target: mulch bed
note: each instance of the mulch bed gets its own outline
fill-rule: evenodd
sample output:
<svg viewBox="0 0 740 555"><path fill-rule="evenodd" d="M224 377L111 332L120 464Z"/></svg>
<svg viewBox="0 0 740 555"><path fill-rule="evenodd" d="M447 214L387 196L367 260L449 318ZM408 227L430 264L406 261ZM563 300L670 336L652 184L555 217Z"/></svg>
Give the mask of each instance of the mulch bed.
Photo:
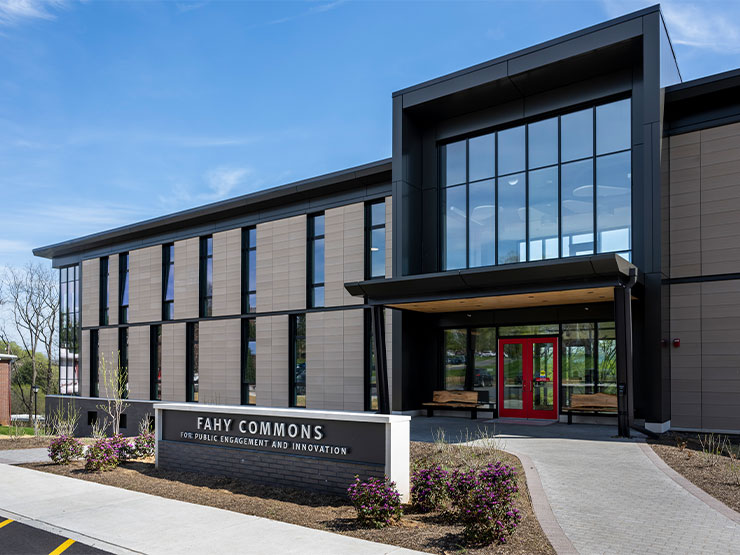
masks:
<svg viewBox="0 0 740 555"><path fill-rule="evenodd" d="M740 465L735 461L736 467L733 473L732 462L725 449L721 456L711 457L704 452L700 440L700 435L706 444L707 434L678 433L666 434L659 439L648 441L653 450L673 469L691 482L729 507L736 511L740 511ZM737 453L740 449L740 436L727 436L728 443L724 445Z"/></svg>
<svg viewBox="0 0 740 555"><path fill-rule="evenodd" d="M50 437L22 436L17 437L5 436L0 436L0 450L10 450L48 447L51 439Z"/></svg>
<svg viewBox="0 0 740 555"><path fill-rule="evenodd" d="M458 553L483 554L506 553L511 554L554 553L533 512L521 463L515 456L499 451L459 446L440 447L436 444L411 442L412 465L425 461L439 461L442 455L445 461L454 465L468 463L472 460L481 465L499 460L516 467L519 480L519 494L515 505L522 513L522 520L507 544L477 549L466 548L462 541L462 527L448 523L439 513L416 514L408 507L399 524L380 529L360 528L356 523L354 510L346 498L308 492L301 490L271 487L228 478L191 473L158 471L154 467L153 460L129 462L111 472L97 473L85 473L82 462L76 462L68 466L60 466L49 463L25 464L24 467L160 496L267 518L411 549L439 554Z"/></svg>

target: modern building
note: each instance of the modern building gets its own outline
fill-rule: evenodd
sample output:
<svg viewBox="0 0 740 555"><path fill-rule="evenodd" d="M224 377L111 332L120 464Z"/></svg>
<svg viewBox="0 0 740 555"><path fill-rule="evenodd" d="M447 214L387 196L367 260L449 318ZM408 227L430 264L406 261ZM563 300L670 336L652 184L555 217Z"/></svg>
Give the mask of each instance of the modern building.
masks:
<svg viewBox="0 0 740 555"><path fill-rule="evenodd" d="M623 434L631 424L659 432L672 429L740 431L740 246L740 92L740 70L683 83L662 17L656 6L393 93L393 158L34 250L60 268L62 291L62 390L91 413L100 395L99 363L120 357L132 405L142 413L158 400L351 410L419 411L437 390L476 390L492 416L618 422Z"/></svg>

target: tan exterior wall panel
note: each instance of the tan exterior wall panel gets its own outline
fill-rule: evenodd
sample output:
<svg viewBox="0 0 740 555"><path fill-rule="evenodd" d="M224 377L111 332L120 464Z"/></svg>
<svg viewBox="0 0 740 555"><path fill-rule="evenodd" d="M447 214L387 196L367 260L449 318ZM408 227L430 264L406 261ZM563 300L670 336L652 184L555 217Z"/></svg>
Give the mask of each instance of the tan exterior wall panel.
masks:
<svg viewBox="0 0 740 555"><path fill-rule="evenodd" d="M213 234L213 315L217 316L241 314L241 228Z"/></svg>
<svg viewBox="0 0 740 555"><path fill-rule="evenodd" d="M325 213L325 306L336 306L361 304L362 300L351 296L344 288L344 283L351 281L360 281L364 279L364 229L365 207L364 202L329 209Z"/></svg>
<svg viewBox="0 0 740 555"><path fill-rule="evenodd" d="M175 319L195 318L199 316L198 304L199 300L199 237L175 242L174 279L174 313Z"/></svg>
<svg viewBox="0 0 740 555"><path fill-rule="evenodd" d="M199 403L240 405L241 397L240 361L241 323L239 319L226 319L224 320L205 320L200 322L199 327Z"/></svg>
<svg viewBox="0 0 740 555"><path fill-rule="evenodd" d="M119 256L115 254L108 257L108 265L109 279L108 283L109 325L118 325L119 307Z"/></svg>
<svg viewBox="0 0 740 555"><path fill-rule="evenodd" d="M184 402L186 389L185 381L186 351L186 324L182 323L162 324L162 401Z"/></svg>
<svg viewBox="0 0 740 555"><path fill-rule="evenodd" d="M273 234L274 222L267 222L256 226L257 232L257 249L256 254L257 266L256 270L257 304L257 312L271 312L273 309L272 263L273 259L272 244L273 246Z"/></svg>
<svg viewBox="0 0 740 555"><path fill-rule="evenodd" d="M363 309L343 311L343 410L364 411L364 318Z"/></svg>
<svg viewBox="0 0 740 555"><path fill-rule="evenodd" d="M671 305L670 310L671 334L681 339L681 346L677 348L670 347L671 364L672 368L671 379L672 394L671 399L671 424L678 427L697 428L701 427L701 291L699 284L671 285ZM687 391L685 387L688 383L696 388Z"/></svg>
<svg viewBox="0 0 740 555"><path fill-rule="evenodd" d="M78 382L79 394L82 396L89 396L91 392L90 389L91 377L90 344L90 330L81 330L79 352L80 368L78 378Z"/></svg>
<svg viewBox="0 0 740 555"><path fill-rule="evenodd" d="M289 332L287 315L272 316L258 317L256 321L256 403L262 406L288 407L289 365Z"/></svg>
<svg viewBox="0 0 740 555"><path fill-rule="evenodd" d="M100 263L98 258L82 261L82 274L81 293L82 301L81 308L82 312L81 317L83 327L94 326L99 325L99 285Z"/></svg>
<svg viewBox="0 0 740 555"><path fill-rule="evenodd" d="M162 247L159 245L140 249L129 251L129 323L135 323L160 321L162 316Z"/></svg>
<svg viewBox="0 0 740 555"><path fill-rule="evenodd" d="M131 326L129 329L128 375L129 391L129 398L133 399L148 400L150 396L150 326Z"/></svg>

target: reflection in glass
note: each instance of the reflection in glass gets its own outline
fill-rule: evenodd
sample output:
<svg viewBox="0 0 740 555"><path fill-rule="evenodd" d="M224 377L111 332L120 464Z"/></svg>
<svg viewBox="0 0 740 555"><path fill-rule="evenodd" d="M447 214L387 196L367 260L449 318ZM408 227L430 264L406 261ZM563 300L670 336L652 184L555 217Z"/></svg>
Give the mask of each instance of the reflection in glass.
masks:
<svg viewBox="0 0 740 555"><path fill-rule="evenodd" d="M293 372L292 381L293 389L291 397L291 406L296 407L306 407L306 316L303 314L293 316L292 330L293 340L293 359L292 364Z"/></svg>
<svg viewBox="0 0 740 555"><path fill-rule="evenodd" d="M469 175L468 179L470 182L494 177L495 147L495 134L489 134L469 139Z"/></svg>
<svg viewBox="0 0 740 555"><path fill-rule="evenodd" d="M446 329L444 332L444 351L445 355L444 366L444 382L445 390L464 390L467 364L467 333L465 329Z"/></svg>
<svg viewBox="0 0 740 555"><path fill-rule="evenodd" d="M521 343L503 344L503 354L504 358L503 365L503 408L508 409L523 409L523 355Z"/></svg>
<svg viewBox="0 0 740 555"><path fill-rule="evenodd" d="M377 277L385 275L385 228L379 228L371 230L371 277Z"/></svg>
<svg viewBox="0 0 740 555"><path fill-rule="evenodd" d="M629 250L631 243L631 155L630 151L604 156L597 158L597 230L598 252L615 252Z"/></svg>
<svg viewBox="0 0 740 555"><path fill-rule="evenodd" d="M528 167L531 169L557 164L558 160L558 122L557 118L553 118L528 125Z"/></svg>
<svg viewBox="0 0 740 555"><path fill-rule="evenodd" d="M558 258L558 171L557 166L529 172L529 260L537 260Z"/></svg>
<svg viewBox="0 0 740 555"><path fill-rule="evenodd" d="M572 407L573 396L577 396L576 401L585 394L593 392L593 385L595 378L595 371L594 342L595 336L593 323L580 323L576 324L563 324L562 329L562 397L561 402L564 407Z"/></svg>
<svg viewBox="0 0 740 555"><path fill-rule="evenodd" d="M475 267L491 265L495 264L495 180L487 180L470 184L469 189L470 220L469 227L469 267Z"/></svg>
<svg viewBox="0 0 740 555"><path fill-rule="evenodd" d="M498 133L498 175L505 175L511 173L523 171L525 168L525 129L523 125L515 128L505 130Z"/></svg>
<svg viewBox="0 0 740 555"><path fill-rule="evenodd" d="M533 351L532 356L532 406L533 410L552 410L554 406L554 345L550 342L544 343L533 343L532 346Z"/></svg>
<svg viewBox="0 0 740 555"><path fill-rule="evenodd" d="M598 155L629 149L631 146L631 133L630 126L631 122L630 99L623 100L600 106L596 108L596 147Z"/></svg>
<svg viewBox="0 0 740 555"><path fill-rule="evenodd" d="M489 403L493 405L496 403L497 367L497 360L496 351L497 347L496 332L496 328L475 328L471 330L474 351L473 386L474 390L479 391L479 400L483 403Z"/></svg>
<svg viewBox="0 0 740 555"><path fill-rule="evenodd" d="M440 177L442 186L449 186L466 182L466 140L444 145L440 148L440 159L442 171Z"/></svg>
<svg viewBox="0 0 740 555"><path fill-rule="evenodd" d="M256 404L256 323L255 319L242 320L242 383L241 404Z"/></svg>
<svg viewBox="0 0 740 555"><path fill-rule="evenodd" d="M565 162L593 156L593 108L561 116L561 161Z"/></svg>
<svg viewBox="0 0 740 555"><path fill-rule="evenodd" d="M385 202L376 202L370 205L371 217L371 226L385 225Z"/></svg>
<svg viewBox="0 0 740 555"><path fill-rule="evenodd" d="M313 244L312 261L312 275L313 283L324 283L324 238L320 239L315 239Z"/></svg>
<svg viewBox="0 0 740 555"><path fill-rule="evenodd" d="M525 174L521 173L498 179L498 263L502 264L522 261L526 259L526 191Z"/></svg>
<svg viewBox="0 0 740 555"><path fill-rule="evenodd" d="M563 164L561 169L562 187L561 197L562 207L562 257L589 254L593 254L593 163L590 159L583 161Z"/></svg>
<svg viewBox="0 0 740 555"><path fill-rule="evenodd" d="M608 404L617 407L617 386L616 343L615 326L614 322L601 322L597 324L598 330L598 367L597 382L595 385L595 390L603 395L608 395L611 400Z"/></svg>
<svg viewBox="0 0 740 555"><path fill-rule="evenodd" d="M498 328L499 332L499 337L531 336L534 335L557 335L559 332L559 328L558 324L541 324L538 325L502 326Z"/></svg>
<svg viewBox="0 0 740 555"><path fill-rule="evenodd" d="M466 186L457 186L443 190L444 226L444 238L445 242L443 250L445 256L444 263L445 269L456 269L466 267L466 221L467 217L466 202Z"/></svg>

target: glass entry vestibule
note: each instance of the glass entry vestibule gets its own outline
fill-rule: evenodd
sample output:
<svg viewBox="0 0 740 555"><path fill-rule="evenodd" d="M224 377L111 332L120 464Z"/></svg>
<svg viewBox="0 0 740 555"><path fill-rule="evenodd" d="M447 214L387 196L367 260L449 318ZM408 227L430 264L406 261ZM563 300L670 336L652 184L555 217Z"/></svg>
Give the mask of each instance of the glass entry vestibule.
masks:
<svg viewBox="0 0 740 555"><path fill-rule="evenodd" d="M613 322L593 322L489 327L471 327L443 329L442 387L446 390L474 390L479 392L479 400L490 405L502 417L557 419L558 414L598 396L603 405L611 398L616 407L616 340Z"/></svg>

